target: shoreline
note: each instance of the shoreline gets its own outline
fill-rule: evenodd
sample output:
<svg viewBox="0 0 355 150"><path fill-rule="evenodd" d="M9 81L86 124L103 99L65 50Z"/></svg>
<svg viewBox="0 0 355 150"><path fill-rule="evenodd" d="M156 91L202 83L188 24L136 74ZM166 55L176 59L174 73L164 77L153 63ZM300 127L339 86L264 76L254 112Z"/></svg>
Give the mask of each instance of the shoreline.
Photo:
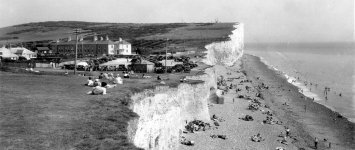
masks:
<svg viewBox="0 0 355 150"><path fill-rule="evenodd" d="M280 115L283 121L290 126L294 126L300 136L308 146L312 145L314 137L320 138L321 144L324 148L330 143L326 142L322 142L325 139L332 143L332 148L337 149L351 149L355 148L355 142L354 138L355 132L355 123L351 122L340 114L319 103L315 102L310 98L305 97L302 93L298 92L298 87L288 82L284 76L279 74L274 70L270 69L267 65L262 62L259 57L248 55L244 55L243 62L243 69L248 73L247 77L254 81L262 82L272 87L266 91L262 91L262 93L270 96L270 99L265 99L269 104L275 105L271 109L277 112L281 110L284 114ZM277 105L283 102L288 103L290 107L285 109L282 105ZM281 97L275 96L281 93ZM302 142L295 145L302 145ZM260 76L260 80L255 79Z"/></svg>
<svg viewBox="0 0 355 150"><path fill-rule="evenodd" d="M254 56L244 54L242 58L237 61L234 66L229 67L218 65L214 66L215 71L218 72L218 76L224 76L228 85L233 84L233 88L224 94L224 104L213 104L209 101L209 108L210 116L215 115L224 119L218 126L214 126L212 119L210 122L212 125L212 129L204 131L198 131L194 133L185 132L181 136L187 139L195 142L195 146L180 145L179 149L187 150L194 149L204 149L208 150L217 149L274 149L278 147L284 148L288 150L292 149L296 150L301 149L315 149L313 140L316 136L319 140L318 149L333 149L346 150L355 148L354 135L355 124L342 117L337 113L320 104L314 102L310 99L305 97L299 92L297 87L289 83L286 78L270 68ZM281 124L273 123L271 124L263 123L268 116L264 113L268 111L272 113L273 120L282 122ZM279 137L281 131L284 135L286 127L290 129L290 135L286 139L288 144L281 144L282 137ZM248 109L249 105L254 104L253 99L260 101L260 105L259 110L253 111ZM253 142L250 138L258 133L266 140L259 142ZM247 121L240 119L248 115L253 117L254 121ZM225 135L226 139L211 138L212 135ZM268 88L260 88L263 82ZM257 92L261 94L261 99L256 96ZM241 94L251 99L239 97ZM328 148L330 142L332 148ZM246 87L250 87L248 91ZM322 140L327 138L327 141Z"/></svg>
<svg viewBox="0 0 355 150"><path fill-rule="evenodd" d="M284 72L278 69L274 66L267 63L267 62L263 57L254 55L252 54L247 54L257 58L270 69L275 71L276 74L280 73L281 74L284 76L285 80L289 81L287 82L299 88L299 93L310 99L314 98L314 102L315 102L322 105L346 118L347 118L349 122L355 123L355 118L353 118L345 117L347 116L343 113L339 112L332 106L330 106L326 105L326 102L321 103L323 102L320 101L324 101L323 96L319 95L319 93L312 91L310 91L308 86L303 84L302 82L299 82L299 80L293 76L291 76ZM291 82L294 81L296 82Z"/></svg>

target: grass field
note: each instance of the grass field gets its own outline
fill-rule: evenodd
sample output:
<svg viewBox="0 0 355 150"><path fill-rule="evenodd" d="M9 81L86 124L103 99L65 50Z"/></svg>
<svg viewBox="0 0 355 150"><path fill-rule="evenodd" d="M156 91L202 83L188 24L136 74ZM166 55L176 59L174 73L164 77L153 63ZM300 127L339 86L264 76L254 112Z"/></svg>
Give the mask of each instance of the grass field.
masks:
<svg viewBox="0 0 355 150"><path fill-rule="evenodd" d="M112 89L108 89L108 95L86 95L85 93L92 89L83 85L88 77L76 76L65 76L39 75L19 73L0 72L0 149L34 149L38 150L51 149L69 149L73 148L80 149L137 149L127 140L127 122L131 119L138 116L127 107L129 103L129 96L144 89L153 88L160 83L153 78L149 79L132 79L124 80L124 84ZM179 84L179 78L185 74L174 74L169 77L171 79L166 81L167 85L175 87ZM198 83L201 81L190 81L191 84Z"/></svg>

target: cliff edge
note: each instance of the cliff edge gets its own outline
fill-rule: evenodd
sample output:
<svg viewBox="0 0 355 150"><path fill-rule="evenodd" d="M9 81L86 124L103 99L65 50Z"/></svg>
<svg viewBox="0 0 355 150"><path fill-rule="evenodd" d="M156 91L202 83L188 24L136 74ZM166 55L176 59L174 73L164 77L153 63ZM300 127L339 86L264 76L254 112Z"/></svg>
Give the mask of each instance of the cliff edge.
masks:
<svg viewBox="0 0 355 150"><path fill-rule="evenodd" d="M196 84L182 83L177 87L173 88L166 86L158 86L154 89L146 90L142 92L134 94L131 98L133 102L131 109L140 116L136 119L129 122L128 132L131 142L135 144L138 147L145 149L178 149L179 145L179 137L186 123L196 119L209 122L210 118L208 107L209 97L214 93L217 86L217 78L218 74L213 67L209 67L203 70L205 74L185 77L188 79L204 81L201 83ZM234 25L235 30L233 30L229 41L220 42L216 42L206 45L206 57L201 61L207 65L213 66L217 64L222 64L227 66L231 66L243 55L244 41L244 31L243 24L238 23Z"/></svg>

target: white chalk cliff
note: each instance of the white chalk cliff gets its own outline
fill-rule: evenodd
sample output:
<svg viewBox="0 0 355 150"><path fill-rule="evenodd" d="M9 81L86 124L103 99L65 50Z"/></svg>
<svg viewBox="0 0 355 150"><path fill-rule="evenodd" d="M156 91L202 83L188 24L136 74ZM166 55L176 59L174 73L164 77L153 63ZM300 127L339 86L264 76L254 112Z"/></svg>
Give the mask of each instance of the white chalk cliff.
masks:
<svg viewBox="0 0 355 150"><path fill-rule="evenodd" d="M131 98L133 102L132 110L139 115L139 118L130 122L128 128L128 133L131 140L136 146L145 149L169 150L176 149L180 146L179 141L179 137L186 123L187 122L196 119L205 121L209 121L210 117L208 109L208 100L213 91L212 89L216 89L216 73L213 67L206 69L204 75L186 77L189 79L200 80L205 82L194 84L183 83L175 88L170 88L166 86L160 86L150 90L146 90L143 92L134 94ZM203 62L209 65L223 64L227 66L231 66L242 56L244 47L243 38L244 37L243 24L238 24L234 25L235 29L230 36L230 41L212 43L206 46L207 54Z"/></svg>

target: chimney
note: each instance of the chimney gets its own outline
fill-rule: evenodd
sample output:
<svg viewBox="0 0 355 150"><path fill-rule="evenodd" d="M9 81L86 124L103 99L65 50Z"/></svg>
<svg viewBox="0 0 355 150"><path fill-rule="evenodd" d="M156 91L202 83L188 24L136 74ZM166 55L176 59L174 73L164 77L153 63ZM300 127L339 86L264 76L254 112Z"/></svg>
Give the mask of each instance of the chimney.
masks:
<svg viewBox="0 0 355 150"><path fill-rule="evenodd" d="M68 42L72 40L70 35L68 38Z"/></svg>
<svg viewBox="0 0 355 150"><path fill-rule="evenodd" d="M109 41L109 39L108 35L106 35L105 40L108 41Z"/></svg>
<svg viewBox="0 0 355 150"><path fill-rule="evenodd" d="M93 41L97 41L98 40L96 34L93 39Z"/></svg>
<svg viewBox="0 0 355 150"><path fill-rule="evenodd" d="M103 37L100 37L100 41L103 41Z"/></svg>

